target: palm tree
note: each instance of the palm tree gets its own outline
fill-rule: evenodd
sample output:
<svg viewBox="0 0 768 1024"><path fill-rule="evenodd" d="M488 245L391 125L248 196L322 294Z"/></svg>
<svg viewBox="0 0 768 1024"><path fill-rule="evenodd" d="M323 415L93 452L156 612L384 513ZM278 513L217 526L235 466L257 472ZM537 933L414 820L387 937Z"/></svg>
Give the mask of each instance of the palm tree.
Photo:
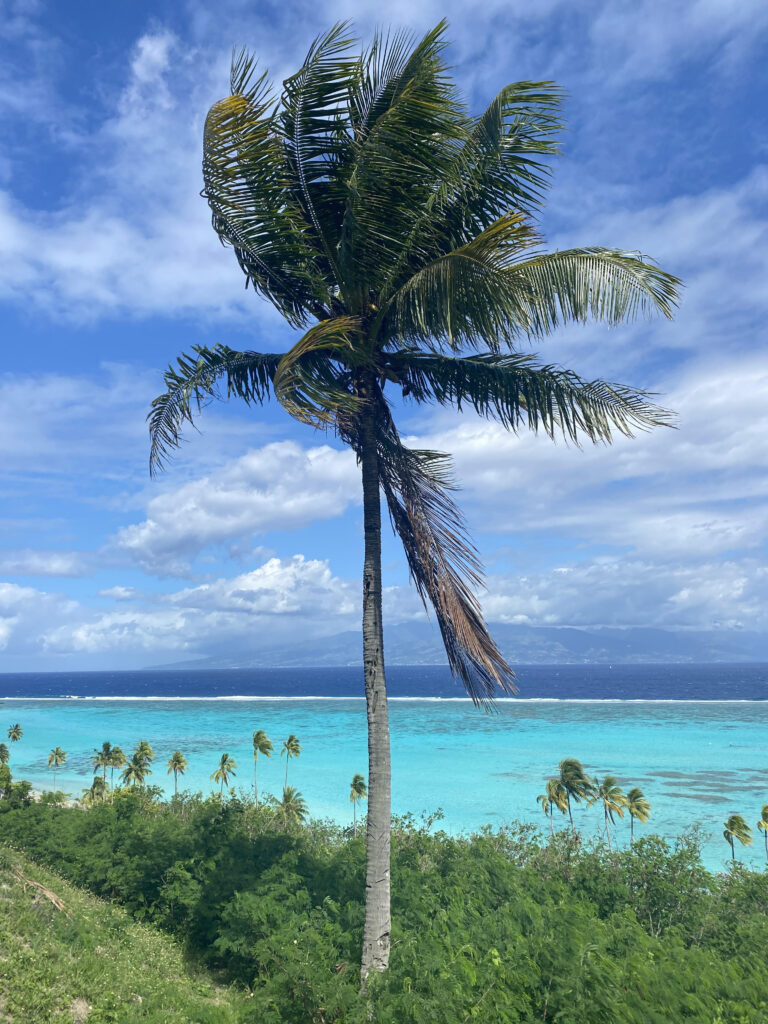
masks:
<svg viewBox="0 0 768 1024"><path fill-rule="evenodd" d="M281 756L286 755L286 766L284 787L287 787L288 767L290 759L299 757L302 749L298 739L294 734L290 734L287 740L284 741L281 751Z"/></svg>
<svg viewBox="0 0 768 1024"><path fill-rule="evenodd" d="M270 759L273 751L273 744L264 730L259 729L253 732L254 785L254 797L255 803L258 807L257 761L260 753Z"/></svg>
<svg viewBox="0 0 768 1024"><path fill-rule="evenodd" d="M286 827L291 824L301 824L305 821L308 811L307 805L301 793L291 786L284 787L282 800L278 804L282 814L284 823Z"/></svg>
<svg viewBox="0 0 768 1024"><path fill-rule="evenodd" d="M106 740L102 746L101 750L95 749L91 758L95 773L102 769L104 785L101 792L104 799L106 795L106 774L107 768L112 766L113 750L111 743Z"/></svg>
<svg viewBox="0 0 768 1024"><path fill-rule="evenodd" d="M572 832L575 836L575 828L572 815L572 802L580 803L582 800L589 801L594 793L594 782L586 773L580 762L575 759L565 759L559 763L559 781L565 793L566 799L566 806L570 821Z"/></svg>
<svg viewBox="0 0 768 1024"><path fill-rule="evenodd" d="M732 814L724 824L725 829L723 833L724 838L729 842L732 854L732 860L735 860L735 853L734 840L736 839L743 845L751 845L752 841L752 837L751 830L742 816L738 814Z"/></svg>
<svg viewBox="0 0 768 1024"><path fill-rule="evenodd" d="M109 766L111 770L111 786L114 791L114 773L116 768L121 768L125 766L127 762L126 756L119 746L112 747L109 762Z"/></svg>
<svg viewBox="0 0 768 1024"><path fill-rule="evenodd" d="M58 768L65 763L67 755L65 751L60 747L58 746L50 752L48 759L48 767L53 769L54 793L56 790L56 773Z"/></svg>
<svg viewBox="0 0 768 1024"><path fill-rule="evenodd" d="M97 800L104 802L105 798L106 783L103 777L96 776L93 780L91 787L83 790L83 794L80 801L87 806L93 806Z"/></svg>
<svg viewBox="0 0 768 1024"><path fill-rule="evenodd" d="M356 809L358 801L362 799L367 799L367 788L365 782L364 776L358 773L354 775L351 783L350 796L349 798L353 805L353 834L356 838Z"/></svg>
<svg viewBox="0 0 768 1024"><path fill-rule="evenodd" d="M4 765L9 763L10 756L10 752L8 746L4 743L0 743L0 765Z"/></svg>
<svg viewBox="0 0 768 1024"><path fill-rule="evenodd" d="M650 819L651 805L641 790L637 787L633 787L628 793L626 797L626 806L629 813L631 834L631 846L634 841L633 827L635 818L645 824Z"/></svg>
<svg viewBox="0 0 768 1024"><path fill-rule="evenodd" d="M178 797L178 789L177 780L179 774L184 774L188 766L188 762L184 756L180 751L175 751L167 763L168 774L173 773L174 779L174 796Z"/></svg>
<svg viewBox="0 0 768 1024"><path fill-rule="evenodd" d="M211 774L210 778L214 781L220 783L220 794L223 795L223 786L228 783L230 776L235 777L236 773L237 765L233 758L228 753L224 753L221 757L218 768Z"/></svg>
<svg viewBox="0 0 768 1024"><path fill-rule="evenodd" d="M148 741L140 741L137 746L135 752L141 758L148 764L154 759L154 751Z"/></svg>
<svg viewBox="0 0 768 1024"><path fill-rule="evenodd" d="M23 735L23 730L19 723L16 723L8 729L7 735L12 744L19 741Z"/></svg>
<svg viewBox="0 0 768 1024"><path fill-rule="evenodd" d="M552 777L547 781L544 793L537 796L537 802L541 804L542 810L545 815L549 817L551 835L554 835L553 814L555 807L563 813L565 813L568 807L567 800L567 794L559 778Z"/></svg>
<svg viewBox="0 0 768 1024"><path fill-rule="evenodd" d="M126 762L125 767L121 773L120 779L126 784L143 786L147 776L151 771L145 758L135 750L130 760Z"/></svg>
<svg viewBox="0 0 768 1024"><path fill-rule="evenodd" d="M614 813L623 819L627 798L614 776L606 776L601 783L595 779L593 793L589 800L589 806L601 800L604 811L604 826L609 849L611 850L610 824L615 824Z"/></svg>
<svg viewBox="0 0 768 1024"><path fill-rule="evenodd" d="M760 820L757 823L757 828L763 832L766 855L766 861L768 861L768 803L762 807Z"/></svg>
<svg viewBox="0 0 768 1024"><path fill-rule="evenodd" d="M361 468L364 530L363 599L363 661L369 737L369 802L366 848L366 908L361 973L387 969L390 943L390 750L383 648L380 496L382 492L420 597L435 611L452 671L477 703L487 705L498 692L514 692L514 675L485 628L476 594L483 572L450 492L449 456L406 447L398 431L390 396L419 404L467 407L515 432L526 428L596 442L670 421L670 416L633 388L582 379L569 370L542 364L524 349L526 341L542 339L564 323L594 318L612 324L655 310L671 317L679 282L636 254L597 246L544 253L531 214L542 205L550 172L544 160L558 149L560 91L551 83L522 82L505 87L483 114L472 117L449 75L443 55L444 22L417 41L398 33L378 35L361 56L353 56L345 25L335 27L314 42L300 70L286 81L278 104L266 75L255 74L255 59L243 51L232 61L231 94L211 107L204 130L204 192L219 239L232 247L247 282L303 334L287 353L265 354L199 345L165 373L165 391L152 403L150 471L158 471L208 397L225 393L259 405L271 395L298 421L332 432L354 451Z"/></svg>

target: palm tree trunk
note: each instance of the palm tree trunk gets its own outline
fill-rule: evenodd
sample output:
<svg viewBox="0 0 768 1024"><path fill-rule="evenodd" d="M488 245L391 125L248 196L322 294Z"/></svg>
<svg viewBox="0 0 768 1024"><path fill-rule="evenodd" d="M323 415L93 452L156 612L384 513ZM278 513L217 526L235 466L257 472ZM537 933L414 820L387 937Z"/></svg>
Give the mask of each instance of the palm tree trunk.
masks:
<svg viewBox="0 0 768 1024"><path fill-rule="evenodd" d="M353 837L356 838L356 801L353 801Z"/></svg>
<svg viewBox="0 0 768 1024"><path fill-rule="evenodd" d="M53 774L54 788L54 792L56 792L56 767L54 764ZM767 852L768 854L768 849Z"/></svg>
<svg viewBox="0 0 768 1024"><path fill-rule="evenodd" d="M767 829L764 833L764 840L766 855L766 861L768 861L768 831Z"/></svg>
<svg viewBox="0 0 768 1024"><path fill-rule="evenodd" d="M257 775L257 756L258 755L254 754L254 798L255 806L258 806L258 798Z"/></svg>
<svg viewBox="0 0 768 1024"><path fill-rule="evenodd" d="M573 820L572 813L570 795L567 795L567 804L569 817L572 830L572 834L575 835L575 828Z"/></svg>
<svg viewBox="0 0 768 1024"><path fill-rule="evenodd" d="M177 781L178 773L176 769L174 769L174 797L178 797L178 786Z"/></svg>
<svg viewBox="0 0 768 1024"><path fill-rule="evenodd" d="M607 810L608 809L604 809L605 831L609 849L609 852L612 852L610 832Z"/></svg>
<svg viewBox="0 0 768 1024"><path fill-rule="evenodd" d="M285 773L284 790L287 789L288 768L289 764L290 756L286 751L286 768Z"/></svg>
<svg viewBox="0 0 768 1024"><path fill-rule="evenodd" d="M381 557L381 515L378 464L372 420L365 415L360 430L363 496L365 549L363 579L363 644L365 687L368 730L369 774L369 798L366 835L366 902L361 971L363 986L370 971L380 972L388 969L391 925L390 895L391 764L383 642Z"/></svg>
<svg viewBox="0 0 768 1024"><path fill-rule="evenodd" d="M732 855L732 860L735 860L735 851L733 839L732 837L729 837L729 843L731 847Z"/></svg>
<svg viewBox="0 0 768 1024"><path fill-rule="evenodd" d="M631 837L631 842L630 844L632 847L633 843L633 835L634 821L634 817L631 813L630 815L630 819Z"/></svg>
<svg viewBox="0 0 768 1024"><path fill-rule="evenodd" d="M549 816L550 822L550 832L552 837L554 837L553 813L552 806L550 808Z"/></svg>

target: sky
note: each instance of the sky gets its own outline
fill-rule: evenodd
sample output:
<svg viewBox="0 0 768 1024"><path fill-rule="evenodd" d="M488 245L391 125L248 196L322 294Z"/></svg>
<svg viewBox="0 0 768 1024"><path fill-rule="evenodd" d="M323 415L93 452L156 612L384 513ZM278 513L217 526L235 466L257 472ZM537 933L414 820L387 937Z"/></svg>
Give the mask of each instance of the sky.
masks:
<svg viewBox="0 0 768 1024"><path fill-rule="evenodd" d="M381 4L322 0L97 3L93 0L0 0L0 648L0 672L137 668L248 651L359 627L362 532L359 469L335 439L296 424L275 406L255 410L222 402L208 406L164 475L149 479L146 414L169 362L198 343L279 352L296 340L272 307L246 290L232 253L219 245L201 196L201 130L208 107L227 93L231 48L248 47L279 82L297 68L314 36L339 19L352 18L363 41L380 25ZM447 16L454 76L478 113L505 83L522 79L554 80L567 91L567 128L540 226L550 248L602 244L646 253L686 283L678 316L609 329L599 324L566 328L536 346L541 357L581 373L649 389L678 414L677 427L583 450L530 435L512 436L495 424L440 409L401 407L401 431L416 443L454 454L460 501L488 573L482 602L488 621L536 625L768 630L768 347L768 150L766 60L768 7L763 0L537 0L489 0L483 4L393 1L385 24L423 32ZM400 549L389 535L384 544L385 616L390 624L423 617Z"/></svg>

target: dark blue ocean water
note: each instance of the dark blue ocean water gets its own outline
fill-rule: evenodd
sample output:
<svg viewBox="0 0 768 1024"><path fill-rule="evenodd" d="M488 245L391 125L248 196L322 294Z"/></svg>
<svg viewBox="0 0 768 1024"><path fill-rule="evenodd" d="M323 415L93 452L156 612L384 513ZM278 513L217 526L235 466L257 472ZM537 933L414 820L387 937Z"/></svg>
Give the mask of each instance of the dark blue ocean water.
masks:
<svg viewBox="0 0 768 1024"><path fill-rule="evenodd" d="M280 697L337 697L362 696L363 690L361 667L318 668L269 668L240 670L172 671L160 670L100 672L0 674L0 698L123 697L223 697L231 696ZM547 665L523 666L516 669L521 699L598 700L768 700L768 664L741 664L673 665L645 664L641 665ZM453 680L446 666L394 666L387 669L389 694L393 697L453 698L465 696L463 688Z"/></svg>

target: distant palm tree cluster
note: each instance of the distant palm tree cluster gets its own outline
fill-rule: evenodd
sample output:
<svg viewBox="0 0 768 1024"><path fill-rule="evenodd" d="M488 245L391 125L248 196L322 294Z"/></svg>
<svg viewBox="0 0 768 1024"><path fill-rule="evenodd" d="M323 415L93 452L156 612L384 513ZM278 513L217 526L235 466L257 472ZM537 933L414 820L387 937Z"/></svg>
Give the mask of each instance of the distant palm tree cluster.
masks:
<svg viewBox="0 0 768 1024"><path fill-rule="evenodd" d="M563 814L568 813L572 833L576 832L572 814L572 804L584 802L588 808L595 804L602 804L604 816L604 830L609 850L612 846L610 826L615 824L615 817L623 818L625 811L629 813L630 827L630 845L634 842L634 820L646 823L650 818L651 804L638 787L634 787L625 794L613 775L606 775L602 780L588 775L580 761L568 757L560 762L558 775L547 779L544 793L538 795L536 799L550 823L550 832L554 834L554 811L558 810ZM732 860L736 860L734 841L738 840L743 845L750 845L752 841L752 831L741 814L732 814L725 823L724 837L731 847ZM763 832L767 862L768 858L768 804L762 806L757 828Z"/></svg>
<svg viewBox="0 0 768 1024"><path fill-rule="evenodd" d="M105 800L114 792L114 769L122 769L119 778L124 786L144 787L148 776L152 774L151 766L155 755L150 743L142 740L137 745L129 760L119 746L104 741L100 749L94 749L91 760L94 770L94 779L91 786L83 790L80 801L86 807ZM292 733L283 743L280 754L286 756L284 785L282 798L276 805L286 825L304 823L308 814L307 802L295 787L288 785L288 772L290 760L300 756L302 749L298 737ZM264 730L258 729L253 732L254 788L254 801L258 805L258 788L257 769L259 753L270 759L274 749L272 742ZM237 774L237 763L229 753L224 753L210 778L219 785L219 795L223 797L223 790ZM363 775L355 774L352 780L349 799L353 806L353 835L357 836L357 810L359 802L367 798L367 788ZM172 774L174 779L174 798L178 798L178 777L188 769L188 761L181 751L175 750L167 762L167 774ZM50 752L47 763L53 774L53 787L55 792L57 770L66 763L67 752L58 746ZM22 738L24 732L17 722L8 731L8 736L13 744ZM11 752L5 743L0 743L0 764L8 764ZM109 786L106 781L108 768L111 772Z"/></svg>

